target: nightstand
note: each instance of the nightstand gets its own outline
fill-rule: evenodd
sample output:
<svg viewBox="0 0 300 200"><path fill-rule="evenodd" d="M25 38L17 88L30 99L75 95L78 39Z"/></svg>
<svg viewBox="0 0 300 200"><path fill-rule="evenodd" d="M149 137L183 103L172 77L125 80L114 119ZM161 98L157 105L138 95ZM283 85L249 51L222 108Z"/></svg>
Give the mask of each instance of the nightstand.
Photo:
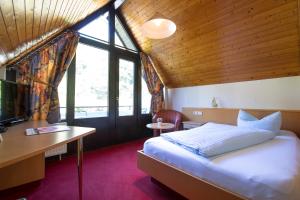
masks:
<svg viewBox="0 0 300 200"><path fill-rule="evenodd" d="M184 121L182 122L183 124L183 129L186 130L194 128L199 127L205 124L207 122L202 122L188 121Z"/></svg>

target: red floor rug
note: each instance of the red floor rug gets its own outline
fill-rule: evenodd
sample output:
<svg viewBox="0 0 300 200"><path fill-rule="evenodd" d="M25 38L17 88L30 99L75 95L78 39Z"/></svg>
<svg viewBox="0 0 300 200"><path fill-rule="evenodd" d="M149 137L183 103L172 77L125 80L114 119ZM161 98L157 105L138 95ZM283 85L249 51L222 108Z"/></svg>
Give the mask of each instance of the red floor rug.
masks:
<svg viewBox="0 0 300 200"><path fill-rule="evenodd" d="M170 199L185 199L172 191L152 182L148 176L136 167L136 151L142 148L144 140L139 140L133 142L122 144L84 153L83 171L83 194L84 200L141 200L145 200L152 199L157 200ZM29 200L72 200L78 199L77 170L76 165L76 157L72 156L63 159L62 161L51 161L46 163L46 177L42 181L28 184L18 187L0 192L0 199L3 200L17 199L25 196Z"/></svg>

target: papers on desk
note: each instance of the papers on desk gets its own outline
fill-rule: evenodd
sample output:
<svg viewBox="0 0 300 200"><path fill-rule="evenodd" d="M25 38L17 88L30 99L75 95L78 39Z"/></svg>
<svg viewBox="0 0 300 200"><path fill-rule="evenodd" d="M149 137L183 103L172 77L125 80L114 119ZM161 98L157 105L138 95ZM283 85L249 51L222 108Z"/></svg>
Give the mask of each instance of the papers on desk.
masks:
<svg viewBox="0 0 300 200"><path fill-rule="evenodd" d="M26 129L26 135L29 136L33 135L42 134L57 132L66 131L70 130L71 129L67 126L59 125L55 126L43 127L36 128L32 128Z"/></svg>

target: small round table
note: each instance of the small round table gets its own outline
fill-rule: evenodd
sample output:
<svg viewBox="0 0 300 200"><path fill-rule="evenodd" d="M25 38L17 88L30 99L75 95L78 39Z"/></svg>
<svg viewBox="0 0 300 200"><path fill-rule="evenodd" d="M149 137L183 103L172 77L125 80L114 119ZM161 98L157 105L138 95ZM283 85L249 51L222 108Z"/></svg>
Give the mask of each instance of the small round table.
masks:
<svg viewBox="0 0 300 200"><path fill-rule="evenodd" d="M149 123L151 124L147 124L146 127L152 129L156 130L160 130L159 134L160 133L161 135L162 131L163 130L171 129L175 127L175 125L171 123L161 123L160 125L157 123ZM155 134L154 133L154 137L159 135Z"/></svg>

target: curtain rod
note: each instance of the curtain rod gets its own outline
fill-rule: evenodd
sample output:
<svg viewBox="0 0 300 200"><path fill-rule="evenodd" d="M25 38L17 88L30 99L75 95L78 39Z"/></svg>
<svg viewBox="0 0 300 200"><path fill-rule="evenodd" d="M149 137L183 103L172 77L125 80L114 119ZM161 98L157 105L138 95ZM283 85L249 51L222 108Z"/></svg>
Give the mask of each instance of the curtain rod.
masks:
<svg viewBox="0 0 300 200"><path fill-rule="evenodd" d="M31 57L36 54L36 53L42 49L43 49L53 44L63 37L66 34L72 32L76 32L76 31L69 29L62 31L55 36L51 38L43 44L40 45L42 46L37 46L34 50L34 46L33 49L33 50L26 53L22 56L23 55L20 55L21 57L17 59L17 60L7 64L6 67L8 70L16 68L14 67L19 64L23 61Z"/></svg>

